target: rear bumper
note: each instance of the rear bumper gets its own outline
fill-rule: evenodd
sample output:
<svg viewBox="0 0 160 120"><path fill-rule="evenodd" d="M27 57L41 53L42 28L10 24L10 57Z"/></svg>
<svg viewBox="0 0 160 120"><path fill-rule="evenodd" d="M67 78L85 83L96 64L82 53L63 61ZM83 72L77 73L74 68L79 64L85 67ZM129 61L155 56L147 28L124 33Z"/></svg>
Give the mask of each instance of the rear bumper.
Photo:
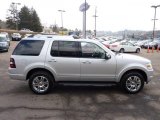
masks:
<svg viewBox="0 0 160 120"><path fill-rule="evenodd" d="M15 74L14 71L16 70L12 69L9 68L8 73L8 74L11 79L25 81L26 79L26 77L22 74Z"/></svg>
<svg viewBox="0 0 160 120"><path fill-rule="evenodd" d="M22 75L16 74L12 74L8 73L10 78L14 80L18 80L25 81L26 80L24 76Z"/></svg>

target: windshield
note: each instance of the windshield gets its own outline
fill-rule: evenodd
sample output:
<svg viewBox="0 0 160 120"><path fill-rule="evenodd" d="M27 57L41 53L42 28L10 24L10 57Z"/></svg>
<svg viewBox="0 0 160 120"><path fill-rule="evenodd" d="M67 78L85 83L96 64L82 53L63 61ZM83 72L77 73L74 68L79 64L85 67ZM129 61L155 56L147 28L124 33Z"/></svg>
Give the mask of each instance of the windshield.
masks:
<svg viewBox="0 0 160 120"><path fill-rule="evenodd" d="M6 42L6 38L4 37L0 37L0 42Z"/></svg>

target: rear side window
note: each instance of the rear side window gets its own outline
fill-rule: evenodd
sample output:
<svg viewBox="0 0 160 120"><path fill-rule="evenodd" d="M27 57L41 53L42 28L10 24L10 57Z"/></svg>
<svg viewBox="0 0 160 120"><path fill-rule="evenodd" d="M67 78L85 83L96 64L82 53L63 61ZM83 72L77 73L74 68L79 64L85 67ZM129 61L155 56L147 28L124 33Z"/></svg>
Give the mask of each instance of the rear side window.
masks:
<svg viewBox="0 0 160 120"><path fill-rule="evenodd" d="M52 45L51 52L51 56L64 57L78 57L77 51L78 53L78 43L73 41L54 41Z"/></svg>
<svg viewBox="0 0 160 120"><path fill-rule="evenodd" d="M35 56L39 56L39 55L44 44L44 41L42 40L24 40L20 42L15 49L13 53L13 55L20 55Z"/></svg>

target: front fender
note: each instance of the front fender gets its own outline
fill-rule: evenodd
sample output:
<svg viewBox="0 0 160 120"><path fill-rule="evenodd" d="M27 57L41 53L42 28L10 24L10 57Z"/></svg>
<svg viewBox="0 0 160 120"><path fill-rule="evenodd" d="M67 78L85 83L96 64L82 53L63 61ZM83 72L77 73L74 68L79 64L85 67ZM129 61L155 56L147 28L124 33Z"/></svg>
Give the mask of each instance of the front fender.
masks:
<svg viewBox="0 0 160 120"><path fill-rule="evenodd" d="M147 74L147 69L145 68L146 67L141 64L136 64L138 63L134 64L135 63L124 66L121 70L117 71L117 74L116 79L117 77L116 81L119 82L120 82L120 81L122 77L127 71L134 70L140 70L144 72L145 72L146 76Z"/></svg>

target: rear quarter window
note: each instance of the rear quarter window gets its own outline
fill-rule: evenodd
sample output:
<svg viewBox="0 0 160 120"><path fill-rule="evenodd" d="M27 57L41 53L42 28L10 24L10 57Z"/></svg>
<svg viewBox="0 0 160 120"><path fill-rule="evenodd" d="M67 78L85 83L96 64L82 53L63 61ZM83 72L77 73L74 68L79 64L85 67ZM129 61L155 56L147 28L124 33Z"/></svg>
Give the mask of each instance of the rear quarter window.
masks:
<svg viewBox="0 0 160 120"><path fill-rule="evenodd" d="M13 55L23 55L26 56L24 55L31 56L39 56L39 55L44 44L44 40L24 40L20 41L20 42L15 49L13 53Z"/></svg>

